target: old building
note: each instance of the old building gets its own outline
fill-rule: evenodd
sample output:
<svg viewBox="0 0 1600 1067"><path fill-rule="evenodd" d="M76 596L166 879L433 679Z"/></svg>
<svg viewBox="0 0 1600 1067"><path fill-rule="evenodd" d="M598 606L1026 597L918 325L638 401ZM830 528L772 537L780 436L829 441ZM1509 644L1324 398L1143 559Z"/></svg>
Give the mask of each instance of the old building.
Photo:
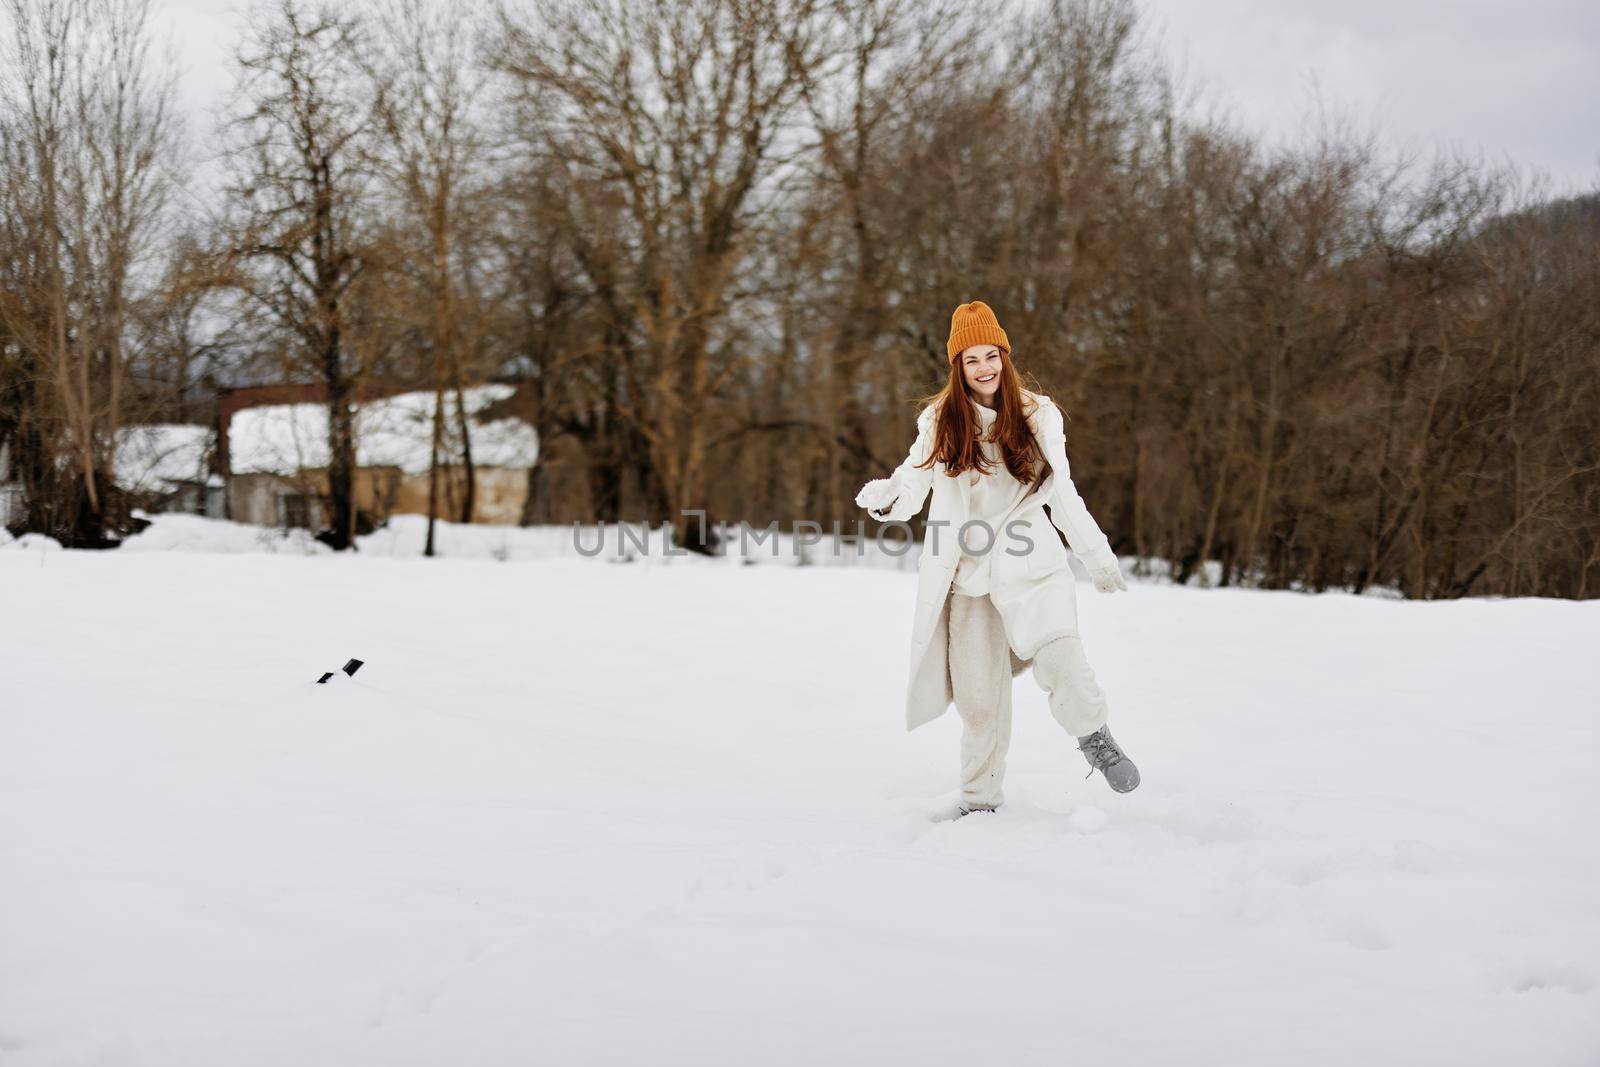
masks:
<svg viewBox="0 0 1600 1067"><path fill-rule="evenodd" d="M225 510L225 480L213 471L214 433L211 426L184 424L145 424L119 428L114 468L116 485L128 495L128 504L153 512L182 512L223 518Z"/></svg>
<svg viewBox="0 0 1600 1067"><path fill-rule="evenodd" d="M217 469L226 471L226 512L230 519L263 525L318 527L324 522L328 456L328 412L316 386L274 386L229 390L219 395ZM516 391L512 385L495 383L464 390L463 397L470 432L468 443L461 440L454 393L445 395L446 433L442 447L440 517L459 519L466 492L465 452L469 446L474 470L473 522L516 524L520 519L529 481L528 474L539 456L537 433L524 421L496 410ZM435 394L423 391L365 397L356 408L356 507L376 522L398 513L427 514Z"/></svg>

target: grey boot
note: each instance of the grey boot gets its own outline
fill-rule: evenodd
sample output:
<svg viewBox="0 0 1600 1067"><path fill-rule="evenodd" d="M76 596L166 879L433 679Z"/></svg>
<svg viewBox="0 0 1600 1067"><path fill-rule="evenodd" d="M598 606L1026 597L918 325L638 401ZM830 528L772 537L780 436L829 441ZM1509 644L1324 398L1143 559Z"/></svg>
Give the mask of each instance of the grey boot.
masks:
<svg viewBox="0 0 1600 1067"><path fill-rule="evenodd" d="M1103 726L1095 732L1079 739L1079 748L1092 768L1090 774L1095 770L1100 770L1113 790L1120 793L1132 791L1140 784L1140 777L1136 766L1112 737L1107 726Z"/></svg>

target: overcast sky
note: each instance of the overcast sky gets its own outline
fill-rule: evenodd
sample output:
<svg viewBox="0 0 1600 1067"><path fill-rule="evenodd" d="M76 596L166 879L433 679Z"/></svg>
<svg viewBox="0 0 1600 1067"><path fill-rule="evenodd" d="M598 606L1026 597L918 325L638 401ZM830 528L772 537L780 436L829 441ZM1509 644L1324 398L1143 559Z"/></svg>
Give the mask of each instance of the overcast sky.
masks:
<svg viewBox="0 0 1600 1067"><path fill-rule="evenodd" d="M1205 99L1266 136L1292 136L1311 108L1313 86L1319 86L1323 100L1364 127L1376 123L1390 143L1424 149L1445 145L1547 172L1557 193L1600 189L1600 0L1141 0L1151 31L1161 33L1163 51L1206 88ZM220 0L160 0L160 21L173 30L180 56L182 100L203 143L208 108L228 91L229 51L241 24L241 4Z"/></svg>
<svg viewBox="0 0 1600 1067"><path fill-rule="evenodd" d="M1142 0L1153 29L1164 29L1165 51L1207 84L1209 100L1228 103L1230 112L1248 126L1278 136L1290 135L1310 109L1313 86L1320 86L1323 98L1363 125L1376 123L1391 143L1421 147L1448 146L1545 170L1559 192L1600 189L1600 0Z"/></svg>

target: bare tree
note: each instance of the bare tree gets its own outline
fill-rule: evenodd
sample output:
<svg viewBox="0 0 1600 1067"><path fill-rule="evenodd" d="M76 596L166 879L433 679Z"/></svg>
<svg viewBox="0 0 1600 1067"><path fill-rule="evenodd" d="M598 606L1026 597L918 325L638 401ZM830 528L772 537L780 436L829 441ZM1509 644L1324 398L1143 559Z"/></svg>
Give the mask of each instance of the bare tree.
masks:
<svg viewBox="0 0 1600 1067"><path fill-rule="evenodd" d="M19 389L0 412L0 441L12 441L25 488L27 512L21 525L81 546L107 545L107 533L121 523L112 477L117 431L127 413L129 367L137 357L137 324L150 288L148 273L175 184L180 133L171 112L173 82L152 69L149 0L6 0L7 75L0 84L0 167L0 215L6 219L0 258L7 296L0 299L0 334Z"/></svg>
<svg viewBox="0 0 1600 1067"><path fill-rule="evenodd" d="M231 175L227 186L234 251L242 262L240 282L251 304L273 324L293 368L313 375L325 387L329 416L328 496L331 514L324 538L337 550L352 547L356 521L354 486L356 451L353 402L370 360L362 360L352 331L352 303L358 282L377 254L376 228L370 216L372 145L378 133L381 101L371 79L361 24L332 3L274 0L252 10L248 39L237 53L238 81L229 155Z"/></svg>
<svg viewBox="0 0 1600 1067"><path fill-rule="evenodd" d="M470 297L463 292L471 269L462 260L463 233L481 199L484 141L475 104L483 89L484 75L471 59L472 13L430 0L391 0L374 21L382 28L373 75L383 87L380 112L384 137L375 160L386 179L386 190L405 222L401 233L409 252L400 262L418 264L402 312L415 322L415 334L425 339L429 382L435 394L429 482L429 516L425 555L434 555L434 527L441 508L447 426L446 397L453 397L465 484L457 519L471 523L475 497L470 425L463 396L468 376L476 376L467 365Z"/></svg>
<svg viewBox="0 0 1600 1067"><path fill-rule="evenodd" d="M850 499L868 471L868 421L861 381L890 378L901 367L881 368L896 321L896 278L892 270L899 217L889 203L904 193L905 179L896 150L926 116L926 98L984 61L985 26L1003 22L1008 10L997 3L864 0L830 5L837 45L827 64L800 70L802 100L813 149L804 159L808 177L798 195L804 202L807 255L815 256L818 276L799 296L813 320L825 328L810 429L816 437L820 496L810 514L820 520L840 519L855 511Z"/></svg>
<svg viewBox="0 0 1600 1067"><path fill-rule="evenodd" d="M603 309L622 381L615 403L648 448L649 468L641 473L653 492L655 517L673 515L681 545L703 548L699 527L683 513L706 504L711 408L741 360L722 335L754 217L766 206L760 193L787 160L780 138L799 98L804 73L822 62L829 44L829 7L816 1L722 0L666 5L638 0L580 0L545 4L527 19L502 6L496 66L519 84L522 127L570 190L594 191L581 201L574 196L567 235ZM607 202L616 219L598 228L592 213ZM615 238L601 245L595 233Z"/></svg>

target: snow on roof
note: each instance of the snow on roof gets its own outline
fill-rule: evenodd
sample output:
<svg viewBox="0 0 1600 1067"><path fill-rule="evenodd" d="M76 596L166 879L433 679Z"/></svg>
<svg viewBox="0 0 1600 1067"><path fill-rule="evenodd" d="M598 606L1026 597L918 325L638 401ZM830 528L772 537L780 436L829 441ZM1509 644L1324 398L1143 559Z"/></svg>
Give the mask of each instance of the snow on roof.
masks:
<svg viewBox="0 0 1600 1067"><path fill-rule="evenodd" d="M123 489L135 492L157 492L170 488L172 483L205 481L208 473L208 458L212 443L211 427L186 424L149 424L123 427L118 430L114 471L115 482Z"/></svg>
<svg viewBox="0 0 1600 1067"><path fill-rule="evenodd" d="M328 464L328 409L324 403L302 403L252 407L239 410L231 418L228 432L230 473L289 473L297 470L325 468ZM409 474L427 473L430 463L434 392L418 391L363 403L357 407L355 429L358 467L397 467ZM475 466L523 469L533 466L538 456L537 434L531 426L516 417L482 422L475 417L493 403L511 396L515 390L511 385L491 384L463 390L463 401L471 423L471 446ZM447 422L442 461L460 463L460 446L453 428L455 420L454 396L447 393L445 399Z"/></svg>

